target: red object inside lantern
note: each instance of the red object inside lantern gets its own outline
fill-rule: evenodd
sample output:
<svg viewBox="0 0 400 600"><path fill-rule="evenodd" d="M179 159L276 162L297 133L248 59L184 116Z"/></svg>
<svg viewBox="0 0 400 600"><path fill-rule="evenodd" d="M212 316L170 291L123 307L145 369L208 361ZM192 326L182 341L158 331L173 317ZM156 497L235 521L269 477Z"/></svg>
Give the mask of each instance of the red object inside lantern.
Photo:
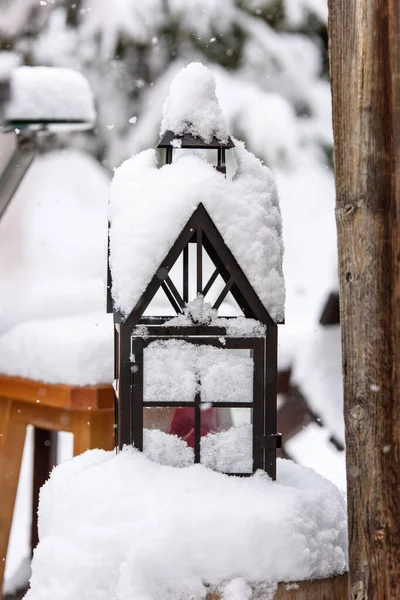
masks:
<svg viewBox="0 0 400 600"><path fill-rule="evenodd" d="M195 424L195 409L191 407L180 407L175 410L170 424L167 431L168 434L176 435L186 442L190 447L194 448L195 438L194 426ZM215 408L209 408L201 411L201 424L200 435L204 436L210 433L219 432L218 413Z"/></svg>

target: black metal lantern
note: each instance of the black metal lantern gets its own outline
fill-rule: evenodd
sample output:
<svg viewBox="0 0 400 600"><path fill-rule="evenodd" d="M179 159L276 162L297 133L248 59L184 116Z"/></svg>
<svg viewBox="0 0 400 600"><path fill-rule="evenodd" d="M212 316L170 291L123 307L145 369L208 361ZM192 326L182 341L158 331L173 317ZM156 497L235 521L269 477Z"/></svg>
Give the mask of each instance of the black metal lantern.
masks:
<svg viewBox="0 0 400 600"><path fill-rule="evenodd" d="M263 468L274 480L276 473L276 448L280 447L281 437L276 431L277 397L277 323L272 319L221 235L203 204L199 204L189 219L131 312L125 319L114 309L115 336L116 419L117 445L120 450L125 444L132 444L140 450L146 450L146 429L157 429L181 439L191 449L193 461L226 473L245 476ZM242 313L242 324L246 319L258 322L258 327L235 333L234 317L219 319L200 318L190 310L192 302L207 302L216 280L222 281L220 292L212 304L214 317L221 308L228 294L233 297ZM166 163L172 163L173 148L218 149L218 171L225 173L225 150L235 147L230 138L225 145L215 139L208 144L189 134L178 136L168 130L157 146L166 150ZM170 316L145 314L154 297L161 289L172 311ZM111 276L109 271L107 308L112 311ZM178 260L181 264L180 281L175 280L172 271ZM206 275L205 262L213 265Z"/></svg>

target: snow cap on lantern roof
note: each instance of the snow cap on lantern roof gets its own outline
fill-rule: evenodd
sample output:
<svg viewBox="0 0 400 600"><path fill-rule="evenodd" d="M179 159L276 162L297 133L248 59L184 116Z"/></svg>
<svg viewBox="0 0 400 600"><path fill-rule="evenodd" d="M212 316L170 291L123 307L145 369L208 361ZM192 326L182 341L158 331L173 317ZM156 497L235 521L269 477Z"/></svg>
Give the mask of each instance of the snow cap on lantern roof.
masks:
<svg viewBox="0 0 400 600"><path fill-rule="evenodd" d="M282 267L283 252L282 225L277 190L270 171L259 159L246 150L243 143L235 140L234 153L238 167L232 179L226 178L201 156L177 152L173 163L158 167L155 149L146 150L127 160L115 171L110 192L109 218L110 222L110 264L112 279L112 296L115 310L125 319L130 315L190 218L199 206L203 205L264 308L275 322L281 322L284 318L285 289ZM203 123L204 136L207 113L203 106L211 106L209 134L216 134L215 123L222 113L215 96L215 83L209 70L198 64L192 64L181 71L172 84L172 92L166 103L163 115L168 115L172 97L177 93L176 81L182 81L185 73L192 77L193 68L201 73L203 83L202 105L195 110L182 104L182 114L190 115L191 123ZM184 97L188 103L191 97L188 92ZM225 119L220 121L226 127Z"/></svg>
<svg viewBox="0 0 400 600"><path fill-rule="evenodd" d="M179 140L179 148L232 148L234 144L228 134L227 122L216 96L216 84L214 76L209 69L200 63L194 61L179 71L171 83L169 94L163 106L163 117L160 132L161 137L158 147L168 147L175 139Z"/></svg>

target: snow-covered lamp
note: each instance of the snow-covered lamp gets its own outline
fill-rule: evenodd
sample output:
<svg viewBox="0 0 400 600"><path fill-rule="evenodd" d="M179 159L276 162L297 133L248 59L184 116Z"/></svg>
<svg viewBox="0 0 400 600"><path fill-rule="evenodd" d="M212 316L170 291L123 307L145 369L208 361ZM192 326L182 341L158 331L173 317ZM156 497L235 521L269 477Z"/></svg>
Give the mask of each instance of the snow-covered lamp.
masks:
<svg viewBox="0 0 400 600"><path fill-rule="evenodd" d="M117 399L117 435L119 448L130 443L161 463L184 466L196 462L229 474L251 475L256 469L264 469L275 479L276 452L281 437L276 431L277 373L277 324L284 319L284 283L282 269L281 219L276 190L269 170L239 142L233 143L228 135L226 121L216 99L214 78L205 66L195 63L182 70L172 82L170 95L165 104L159 147L166 148L166 164L158 169L155 150L145 151L125 162L115 173L111 189L110 210L110 263L112 303L115 323L115 387ZM219 172L198 153L177 152L173 161L172 149L217 149ZM233 179L224 177L226 148L234 151L238 166Z"/></svg>
<svg viewBox="0 0 400 600"><path fill-rule="evenodd" d="M10 76L11 94L4 114L2 126L3 131L35 131L62 130L83 130L92 128L96 117L92 92L88 82L80 72L72 69L48 67L33 67L23 66L13 69Z"/></svg>

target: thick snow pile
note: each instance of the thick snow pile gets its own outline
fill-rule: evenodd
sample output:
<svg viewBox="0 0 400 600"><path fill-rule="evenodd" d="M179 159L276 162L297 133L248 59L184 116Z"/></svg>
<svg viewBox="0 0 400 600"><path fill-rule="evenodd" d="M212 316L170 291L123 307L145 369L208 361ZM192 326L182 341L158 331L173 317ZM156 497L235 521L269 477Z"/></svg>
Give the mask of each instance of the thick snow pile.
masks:
<svg viewBox="0 0 400 600"><path fill-rule="evenodd" d="M209 144L214 137L225 143L228 139L227 122L218 103L216 95L216 86L215 79L211 71L200 63L191 63L177 74L171 84L170 93L163 107L163 117L161 127L161 134L168 130L172 131L177 135L188 133L200 138Z"/></svg>
<svg viewBox="0 0 400 600"><path fill-rule="evenodd" d="M263 337L266 333L266 327L258 321L241 316L229 319L218 317L218 311L212 308L210 303L204 301L204 297L199 293L195 299L187 303L184 308L183 313L165 322L162 326L169 327L169 326L188 327L198 324L224 328L228 337ZM138 335L147 336L148 329L145 326L141 325L136 328Z"/></svg>
<svg viewBox="0 0 400 600"><path fill-rule="evenodd" d="M212 308L210 303L204 301L204 296L199 293L194 299L186 303L182 314L177 316L176 318L168 321L168 325L191 325L195 324L206 325L210 325L218 319L218 311Z"/></svg>
<svg viewBox="0 0 400 600"><path fill-rule="evenodd" d="M66 600L140 600L204 598L207 592L238 579L232 586L247 591L250 584L328 577L346 570L346 511L343 496L334 485L308 469L283 460L278 460L278 481L274 484L263 472L243 479L224 476L199 465L179 469L158 465L132 448L116 454L99 450L90 451L54 469L49 480L41 490L39 513L40 542L33 557L31 587L25 600L52 600L57 597ZM250 596L242 593L235 596L241 600Z"/></svg>
<svg viewBox="0 0 400 600"><path fill-rule="evenodd" d="M36 320L20 323L9 330L0 337L0 373L12 376L17 376L57 384L82 385L93 385L113 382L113 327L112 316L102 313L85 313L62 318Z"/></svg>
<svg viewBox="0 0 400 600"><path fill-rule="evenodd" d="M222 473L253 473L252 425L248 423L243 423L237 426L232 426L225 430L209 432L201 437L201 458L200 462L206 466ZM184 440L176 435L169 434L157 429L144 429L143 451L146 456L157 463L174 467L186 467L194 464L194 452L190 433Z"/></svg>
<svg viewBox="0 0 400 600"><path fill-rule="evenodd" d="M227 337L249 337L247 338L262 337L266 335L266 328L263 324L256 320L240 316L239 317L229 318L218 317L211 320L208 325L212 327L218 327L225 328ZM175 326L180 327L188 327L193 326L193 321L185 316L184 314L179 314L179 315L170 319L161 325L163 327ZM140 325L135 330L140 335L146 336L148 329L145 325Z"/></svg>
<svg viewBox="0 0 400 600"><path fill-rule="evenodd" d="M242 356L225 349L221 349L206 345L196 345L180 340L153 341L144 351L145 379L144 402L193 402L197 392L201 392L201 399L205 402L253 402L253 358Z"/></svg>
<svg viewBox="0 0 400 600"><path fill-rule="evenodd" d="M214 433L209 433L201 438L201 463L210 468L223 473L252 473L253 452L252 448L253 444L252 425L245 423L244 424Z"/></svg>
<svg viewBox="0 0 400 600"><path fill-rule="evenodd" d="M347 486L346 477L346 459L345 452L338 452L337 448L330 442L331 433L328 428L319 426L317 423L310 423L309 425L285 443L285 449L291 457L295 457L296 462L307 466L313 469L319 474L328 479L338 487L344 494Z"/></svg>
<svg viewBox="0 0 400 600"><path fill-rule="evenodd" d="M92 92L88 83L84 76L77 71L71 69L48 67L32 67L24 66L13 70L11 78L12 92L12 98L5 112L5 119L10 120L31 120L35 121L46 120L67 120L93 122L96 116Z"/></svg>
<svg viewBox="0 0 400 600"><path fill-rule="evenodd" d="M155 150L147 150L126 161L116 170L112 184L109 215L111 223L110 240L110 260L113 284L112 293L116 308L126 315L130 313L198 204L203 203L228 246L273 319L283 319L285 294L282 267L283 244L281 236L281 219L276 188L269 170L240 143L236 142L235 154L238 162L238 168L232 180L227 179L211 165L197 156L181 155L173 164L157 168Z"/></svg>

